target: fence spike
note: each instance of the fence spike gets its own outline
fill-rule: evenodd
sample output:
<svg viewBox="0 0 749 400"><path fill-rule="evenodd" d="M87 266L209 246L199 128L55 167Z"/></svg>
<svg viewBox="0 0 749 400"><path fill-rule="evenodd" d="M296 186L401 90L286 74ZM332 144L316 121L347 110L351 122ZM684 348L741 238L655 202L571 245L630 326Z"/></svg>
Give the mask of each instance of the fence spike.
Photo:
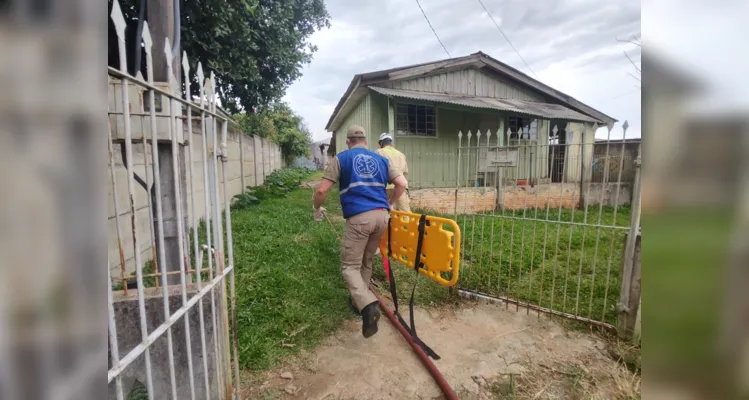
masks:
<svg viewBox="0 0 749 400"><path fill-rule="evenodd" d="M559 131L558 126L555 124L552 130L553 136L557 136L557 135Z"/></svg>
<svg viewBox="0 0 749 400"><path fill-rule="evenodd" d="M204 94L205 76L203 70L202 65L200 61L198 61L196 73L197 73L199 81L200 94L201 100Z"/></svg>
<svg viewBox="0 0 749 400"><path fill-rule="evenodd" d="M622 126L623 129L626 134L626 131L629 127L628 121L626 119L624 123Z"/></svg>
<svg viewBox="0 0 749 400"><path fill-rule="evenodd" d="M210 71L210 83L211 93L210 91L211 97L211 102L215 103L216 99L215 98L216 92L215 75L214 71Z"/></svg>
<svg viewBox="0 0 749 400"><path fill-rule="evenodd" d="M166 37L164 43L164 52L166 56L167 57L165 57L168 70L169 71L171 71L172 67L172 55L170 42L168 37Z"/></svg>
<svg viewBox="0 0 749 400"><path fill-rule="evenodd" d="M118 1L114 0L112 10L110 15L114 25L118 39L118 40L123 41L125 40L125 36L126 22L123 15L121 8Z"/></svg>
<svg viewBox="0 0 749 400"><path fill-rule="evenodd" d="M142 36L142 40L144 44L144 49L147 54L150 54L152 49L153 42L150 33L150 31L147 20L143 22ZM149 74L150 76L150 72L149 70Z"/></svg>
<svg viewBox="0 0 749 400"><path fill-rule="evenodd" d="M487 129L487 134L486 132L487 138L487 145L489 145L490 137L491 139L491 134L492 134L490 129Z"/></svg>
<svg viewBox="0 0 749 400"><path fill-rule="evenodd" d="M187 77L189 73L190 68L189 63L188 57L186 51L183 51L182 58L182 68L185 75Z"/></svg>
<svg viewBox="0 0 749 400"><path fill-rule="evenodd" d="M510 128L508 127L506 135L507 135L508 141L510 138L512 133Z"/></svg>

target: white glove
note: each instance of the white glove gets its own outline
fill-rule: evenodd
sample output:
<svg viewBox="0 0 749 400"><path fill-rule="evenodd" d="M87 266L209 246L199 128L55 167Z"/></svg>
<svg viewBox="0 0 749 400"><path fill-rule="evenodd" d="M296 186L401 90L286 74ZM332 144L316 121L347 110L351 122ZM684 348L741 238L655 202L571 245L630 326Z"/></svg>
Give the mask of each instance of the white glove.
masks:
<svg viewBox="0 0 749 400"><path fill-rule="evenodd" d="M324 213L326 210L325 208L321 206L320 208L314 208L314 205L313 207L314 215L314 219L316 222L320 222L323 220L324 214Z"/></svg>

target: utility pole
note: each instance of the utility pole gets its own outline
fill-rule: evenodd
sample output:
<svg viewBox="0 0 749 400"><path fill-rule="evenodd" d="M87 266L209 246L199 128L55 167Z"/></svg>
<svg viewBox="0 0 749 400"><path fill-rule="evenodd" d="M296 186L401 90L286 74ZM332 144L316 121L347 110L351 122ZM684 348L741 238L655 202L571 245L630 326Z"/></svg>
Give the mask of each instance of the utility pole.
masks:
<svg viewBox="0 0 749 400"><path fill-rule="evenodd" d="M160 179L162 199L162 213L164 224L164 252L167 271L178 271L184 267L184 261L179 259L179 251L178 232L176 216L176 194L174 190L174 181L176 174L172 167L173 154L169 141L159 143L158 153L160 168ZM149 0L147 6L147 11L149 26L153 43L153 71L148 71L153 77L156 83L165 85L169 78L167 72L168 64L167 56L163 51L167 37L172 47L176 41L175 22L175 9L173 0ZM185 232L189 231L186 196L186 179L185 168L182 168L178 178L181 182L182 213L184 221ZM180 53L178 48L177 55L171 62L173 77L178 89L181 85L181 66ZM184 146L180 144L178 154L178 165L185 166ZM168 285L180 284L180 276L176 274L167 276ZM169 111L167 98L162 98L166 104L162 104L162 112L168 115ZM155 214L151 217L155 226L154 232L158 232ZM157 135L161 137L169 137L170 135ZM155 197L155 190L150 194ZM186 241L191 236L185 235ZM169 118L164 115L160 118Z"/></svg>

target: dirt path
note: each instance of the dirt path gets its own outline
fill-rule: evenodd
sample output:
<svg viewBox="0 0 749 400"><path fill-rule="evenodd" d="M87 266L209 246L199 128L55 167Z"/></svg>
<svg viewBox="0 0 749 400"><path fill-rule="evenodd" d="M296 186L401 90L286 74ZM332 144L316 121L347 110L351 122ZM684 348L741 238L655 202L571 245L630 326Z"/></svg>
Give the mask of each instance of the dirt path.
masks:
<svg viewBox="0 0 749 400"><path fill-rule="evenodd" d="M416 320L419 336L443 358L435 362L461 399L495 399L629 398L639 392L639 379L606 355L606 344L598 336L576 331L569 331L543 316L539 320L534 313L529 316L523 311L506 310L504 306L470 303L457 308L436 311L416 310ZM406 342L383 315L378 334L366 341L360 334L360 321L349 321L315 351L303 355L283 368L253 378L241 398L348 399L427 399L442 398L441 392Z"/></svg>

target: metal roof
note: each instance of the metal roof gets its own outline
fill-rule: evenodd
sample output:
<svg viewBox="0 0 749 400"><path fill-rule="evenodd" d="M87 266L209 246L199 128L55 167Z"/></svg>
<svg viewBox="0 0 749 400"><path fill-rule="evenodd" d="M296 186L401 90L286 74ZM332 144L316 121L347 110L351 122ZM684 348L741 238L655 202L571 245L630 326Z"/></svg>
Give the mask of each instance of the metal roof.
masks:
<svg viewBox="0 0 749 400"><path fill-rule="evenodd" d="M559 119L582 122L602 122L598 120L560 105L554 104L512 99L501 99L495 98L442 93L412 91L369 86L370 89L386 96L397 97L409 99L450 104L474 108L491 109L548 119Z"/></svg>

